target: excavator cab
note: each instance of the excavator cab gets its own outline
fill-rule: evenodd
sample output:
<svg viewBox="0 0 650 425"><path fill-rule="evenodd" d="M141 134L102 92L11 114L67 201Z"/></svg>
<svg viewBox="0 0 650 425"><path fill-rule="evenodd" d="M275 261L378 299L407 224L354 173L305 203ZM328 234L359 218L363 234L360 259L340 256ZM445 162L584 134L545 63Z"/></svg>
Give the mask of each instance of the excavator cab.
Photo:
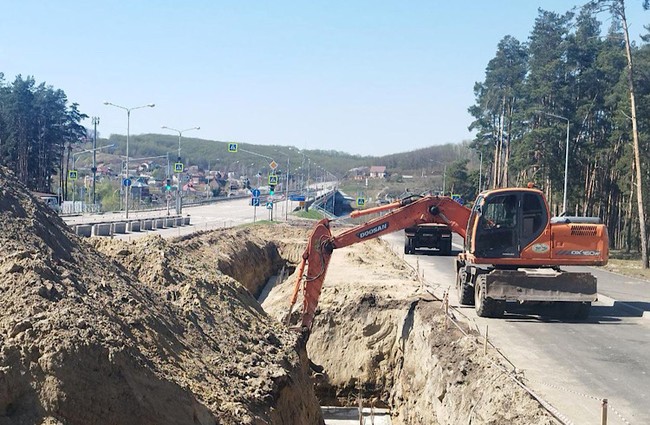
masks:
<svg viewBox="0 0 650 425"><path fill-rule="evenodd" d="M468 224L466 243L466 250L480 258L519 258L522 250L540 236L548 222L548 212L541 192L515 190L517 191L498 191L479 196L472 210Z"/></svg>

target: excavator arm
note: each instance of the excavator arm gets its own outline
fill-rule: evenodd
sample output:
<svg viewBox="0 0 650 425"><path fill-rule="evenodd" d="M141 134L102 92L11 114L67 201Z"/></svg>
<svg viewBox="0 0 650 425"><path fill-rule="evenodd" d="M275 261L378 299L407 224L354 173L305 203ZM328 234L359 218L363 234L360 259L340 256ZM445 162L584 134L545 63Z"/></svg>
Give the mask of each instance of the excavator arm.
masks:
<svg viewBox="0 0 650 425"><path fill-rule="evenodd" d="M372 219L365 223L347 230L335 236L331 235L329 219L320 220L313 229L303 256L290 304L290 314L302 286L304 296L301 327L308 332L311 328L330 259L334 250L423 223L436 223L445 224L464 239L470 214L470 210L448 197L428 196L425 197L410 197L388 205L355 212L350 216L355 217L379 212L390 211L386 214Z"/></svg>

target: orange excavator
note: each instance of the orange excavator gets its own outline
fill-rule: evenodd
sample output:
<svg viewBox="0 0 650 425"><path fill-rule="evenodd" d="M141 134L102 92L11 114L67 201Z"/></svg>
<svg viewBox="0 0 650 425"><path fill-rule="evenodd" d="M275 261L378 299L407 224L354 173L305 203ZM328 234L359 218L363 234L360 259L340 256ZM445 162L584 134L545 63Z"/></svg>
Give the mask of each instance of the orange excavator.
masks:
<svg viewBox="0 0 650 425"><path fill-rule="evenodd" d="M386 213L334 236L330 233L330 219L322 219L314 227L303 255L291 302L290 313L295 304L301 288L303 293L302 330L310 333L331 256L334 250L424 223L444 223L464 239L464 248L455 259L457 292L460 304L473 305L480 317L500 317L504 312L506 302L551 302L560 304L568 315L575 318L587 318L592 301L597 300L596 279L591 273L562 271L559 266L584 266L605 265L608 260L608 235L606 227L596 217L550 217L548 205L541 191L529 184L529 188L508 188L485 191L479 195L470 209L445 196L412 196L387 205L353 212L352 217L382 212Z"/></svg>

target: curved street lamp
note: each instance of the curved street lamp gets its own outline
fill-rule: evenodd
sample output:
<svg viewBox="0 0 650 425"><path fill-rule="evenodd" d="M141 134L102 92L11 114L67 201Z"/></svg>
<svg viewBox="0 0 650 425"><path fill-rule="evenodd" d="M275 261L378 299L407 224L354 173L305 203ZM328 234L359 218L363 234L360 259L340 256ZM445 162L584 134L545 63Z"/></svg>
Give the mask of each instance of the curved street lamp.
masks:
<svg viewBox="0 0 650 425"><path fill-rule="evenodd" d="M106 101L105 100L104 105L112 106L121 109L125 110L127 113L127 128L126 151L126 155L125 178L128 179L129 177L129 149L130 127L130 115L132 110L150 107L148 108L152 108L156 106L153 103L129 108ZM128 219L129 206L128 201L128 197L130 187L125 187L125 218Z"/></svg>
<svg viewBox="0 0 650 425"><path fill-rule="evenodd" d="M161 129L166 129L177 132L178 134L178 160L180 163L181 159L181 144L182 134L187 131L194 130L200 130L199 126L186 129L180 130L166 126L162 126Z"/></svg>

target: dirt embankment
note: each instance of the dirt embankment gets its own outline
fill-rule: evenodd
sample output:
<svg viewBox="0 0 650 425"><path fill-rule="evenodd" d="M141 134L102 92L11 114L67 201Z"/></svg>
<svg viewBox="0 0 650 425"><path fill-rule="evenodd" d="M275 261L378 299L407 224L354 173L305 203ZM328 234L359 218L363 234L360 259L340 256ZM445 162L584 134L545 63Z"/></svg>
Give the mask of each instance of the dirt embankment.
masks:
<svg viewBox="0 0 650 425"><path fill-rule="evenodd" d="M300 358L295 335L269 318L242 284L216 269L215 254L220 248L218 242L198 238L172 243L153 236L132 244L99 240L94 247L70 233L65 224L25 190L6 169L0 169L0 245L0 362L0 424L313 424L323 421L307 375L304 356ZM271 258L267 267L272 270L277 258Z"/></svg>

